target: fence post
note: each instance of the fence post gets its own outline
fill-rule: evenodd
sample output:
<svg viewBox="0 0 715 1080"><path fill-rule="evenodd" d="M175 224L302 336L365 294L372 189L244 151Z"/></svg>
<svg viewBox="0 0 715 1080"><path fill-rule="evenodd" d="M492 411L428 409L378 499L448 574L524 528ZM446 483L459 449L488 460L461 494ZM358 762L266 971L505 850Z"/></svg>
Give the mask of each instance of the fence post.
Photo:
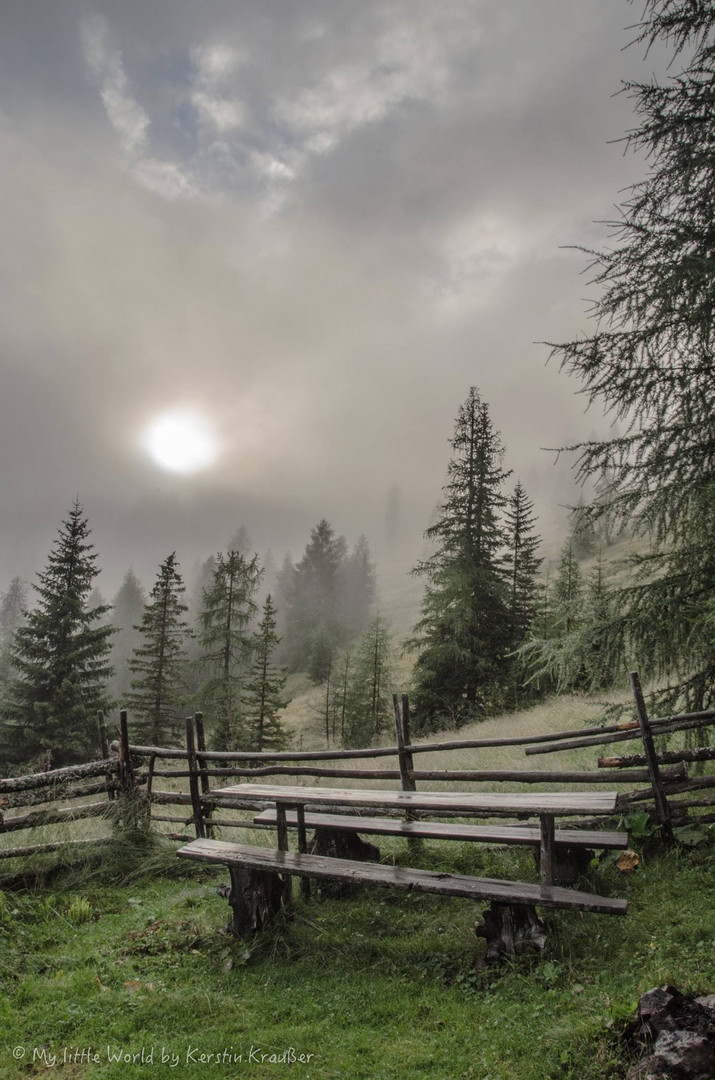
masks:
<svg viewBox="0 0 715 1080"><path fill-rule="evenodd" d="M193 717L189 716L186 720L186 747L189 772L189 784L192 808L197 838L205 838L205 832L199 788L198 766L194 736Z"/></svg>
<svg viewBox="0 0 715 1080"><path fill-rule="evenodd" d="M109 747L107 727L103 711L99 710L97 714L100 751L102 760L107 760L109 757ZM109 786L107 793L109 803L116 799L116 792ZM109 782L111 774L108 771L107 776Z"/></svg>
<svg viewBox="0 0 715 1080"><path fill-rule="evenodd" d="M208 775L206 774L207 764L207 760L199 755L206 750L205 732L202 712L197 711L194 718L195 722L197 754L197 760L200 771L200 785L202 795L208 795L210 790L210 784ZM213 829L210 824L209 820L212 810L210 806L205 809L202 807L203 814L205 825L205 835L210 838L213 836Z"/></svg>
<svg viewBox="0 0 715 1080"><path fill-rule="evenodd" d="M135 785L133 767L129 746L127 710L120 710L119 767L118 771L120 788L123 795L127 796L133 793Z"/></svg>
<svg viewBox="0 0 715 1080"><path fill-rule="evenodd" d="M656 815L661 827L661 834L666 843L672 843L674 839L669 808L662 781L651 728L647 713L638 672L632 671L629 676L636 707L648 770L650 775L654 798Z"/></svg>
<svg viewBox="0 0 715 1080"><path fill-rule="evenodd" d="M412 753L405 749L409 738L409 704L407 695L402 695L402 711L397 694L393 694L393 703L395 723L395 729L402 791L412 792L416 791L416 784L414 779ZM405 821L409 822L417 820L416 812L408 809L405 813ZM413 848L420 846L420 841L414 837L408 837L408 847Z"/></svg>
<svg viewBox="0 0 715 1080"><path fill-rule="evenodd" d="M123 827L131 830L146 829L146 807L140 804L140 797L134 773L134 764L131 756L128 729L127 710L123 709L120 713L120 728L118 774L121 802L120 814Z"/></svg>

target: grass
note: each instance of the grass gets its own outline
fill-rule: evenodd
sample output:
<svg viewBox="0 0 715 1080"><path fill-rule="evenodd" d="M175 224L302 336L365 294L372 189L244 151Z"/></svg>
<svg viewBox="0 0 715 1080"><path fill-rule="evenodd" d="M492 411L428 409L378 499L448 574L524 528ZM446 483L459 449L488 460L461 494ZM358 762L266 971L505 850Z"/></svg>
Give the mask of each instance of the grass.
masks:
<svg viewBox="0 0 715 1080"><path fill-rule="evenodd" d="M214 891L226 874L179 864L171 851L154 850L139 858L107 847L104 867L70 870L35 889L5 893L0 908L0 933L4 959L0 1003L0 1076L12 1080L45 1074L54 1054L60 1076L111 1079L147 1069L157 1079L174 1075L266 1078L283 1075L286 1063L259 1058L293 1049L311 1059L293 1064L293 1074L316 1080L399 1080L407 1076L490 1080L624 1077L626 1069L618 1035L645 988L666 983L697 991L715 986L715 870L712 840L692 850L645 851L639 871L624 879L609 858L589 873L588 887L630 899L626 919L561 912L549 916L550 936L545 954L517 959L497 969L481 970L478 962L484 946L472 934L478 912L470 902L371 889L349 898L296 901L295 916L248 945L222 934L229 907ZM533 874L527 851L488 852L471 845L440 845L423 847L422 864L502 877ZM197 1060L197 1055L224 1053L243 1054L243 1062ZM118 1054L139 1054L135 1066L109 1059ZM405 849L395 842L393 856L406 862ZM89 1049L99 1060L80 1060Z"/></svg>
<svg viewBox="0 0 715 1080"><path fill-rule="evenodd" d="M479 964L485 945L472 933L481 909L465 900L373 889L342 899L296 900L294 921L282 922L247 946L222 933L230 909L215 891L227 874L178 862L172 845L143 846L113 838L109 822L92 819L52 828L52 840L103 834L98 854L71 869L50 873L62 855L36 860L23 888L7 888L0 900L0 1078L16 1080L57 1070L62 1077L110 1080L128 1075L248 1078L255 1080L283 1075L288 1063L279 1056L290 1049L311 1059L292 1063L292 1074L312 1080L400 1080L407 1077L492 1080L613 1080L626 1076L628 1048L620 1037L644 990L671 982L684 990L715 990L715 835L691 850L642 850L639 870L621 877L610 856L592 868L580 887L630 900L626 919L556 911L550 915L547 950L486 971ZM489 851L479 845L425 843L416 858L400 840L379 839L384 858L405 864L518 880L535 880L532 858L527 850ZM559 698L524 712L494 718L460 731L463 738L553 731L585 725L600 711L596 700ZM520 747L419 755L417 768L593 768L601 747L526 759ZM221 829L223 837L274 846L273 833ZM6 844L32 842L27 833L0 837ZM17 870L16 860L6 860L0 871ZM49 830L37 830L37 840L50 839ZM114 1059L137 1054L136 1063Z"/></svg>

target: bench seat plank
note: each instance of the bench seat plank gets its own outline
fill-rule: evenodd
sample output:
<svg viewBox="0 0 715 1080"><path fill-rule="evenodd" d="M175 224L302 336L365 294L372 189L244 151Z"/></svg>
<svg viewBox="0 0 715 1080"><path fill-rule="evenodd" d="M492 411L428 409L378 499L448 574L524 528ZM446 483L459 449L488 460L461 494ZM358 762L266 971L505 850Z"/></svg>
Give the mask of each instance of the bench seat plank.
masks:
<svg viewBox="0 0 715 1080"><path fill-rule="evenodd" d="M444 791L414 792L380 790L244 783L220 789L218 793L225 798L236 798L237 804L269 801L285 805L321 805L340 804L348 806L380 807L404 810L445 810L464 815L485 811L506 811L513 814L606 814L615 812L618 797L616 792L567 792L509 793Z"/></svg>
<svg viewBox="0 0 715 1080"><path fill-rule="evenodd" d="M313 813L308 812L304 815L306 828L322 828L344 830L379 835L398 836L521 845L532 845L538 848L540 841L540 828L526 826L498 826L426 821L403 822L396 819ZM628 845L628 833L611 831L555 829L555 843L597 849L625 849ZM253 817L254 824L276 825L277 819L276 809L267 809ZM290 827L297 828L297 815L295 811L287 811L287 823Z"/></svg>
<svg viewBox="0 0 715 1080"><path fill-rule="evenodd" d="M603 897L555 886L543 887L539 885L476 877L373 863L366 863L284 851L207 839L197 839L179 849L176 856L200 861L284 873L301 877L337 879L366 884L392 886L414 891L435 893L510 904L525 904L622 915L626 914L627 902L621 899Z"/></svg>

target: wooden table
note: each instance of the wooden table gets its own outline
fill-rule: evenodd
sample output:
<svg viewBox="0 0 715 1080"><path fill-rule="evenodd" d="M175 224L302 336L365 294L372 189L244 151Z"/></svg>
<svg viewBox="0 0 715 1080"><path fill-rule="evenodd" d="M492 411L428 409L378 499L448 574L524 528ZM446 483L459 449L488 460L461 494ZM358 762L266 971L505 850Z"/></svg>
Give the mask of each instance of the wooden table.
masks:
<svg viewBox="0 0 715 1080"><path fill-rule="evenodd" d="M616 810L617 792L540 792L536 793L418 792L244 783L220 789L222 796L234 796L239 804L272 802L276 803L278 850L288 851L287 808L295 808L297 813L298 839L299 852L307 852L305 806L362 807L420 812L447 811L464 817L492 812L499 815L538 816L540 823L540 881L543 886L553 885L555 817L561 815L590 815L611 814Z"/></svg>

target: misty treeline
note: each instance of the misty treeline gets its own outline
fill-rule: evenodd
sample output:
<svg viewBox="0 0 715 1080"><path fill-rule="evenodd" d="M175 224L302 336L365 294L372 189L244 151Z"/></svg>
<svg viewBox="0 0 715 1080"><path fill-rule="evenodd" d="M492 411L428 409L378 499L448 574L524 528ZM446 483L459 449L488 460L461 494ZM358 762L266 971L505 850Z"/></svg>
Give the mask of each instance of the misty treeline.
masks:
<svg viewBox="0 0 715 1080"><path fill-rule="evenodd" d="M366 538L361 537L351 551L324 519L313 529L303 557L295 566L288 555L271 588L266 578L271 566L262 566L243 527L224 552L211 557L198 567L189 603L175 551L163 559L150 592L130 569L112 602L106 603L96 586L97 557L82 507L76 502L64 521L35 587L36 603L30 607L27 586L16 577L0 601L0 757L4 769L42 758L58 765L86 758L96 749L97 713L119 705L129 708L133 740L156 745L174 744L181 736L182 718L191 708L205 711L213 749L258 751L283 748L289 740L280 716L286 705L285 685L288 671L306 671L317 682L327 681L338 650L356 641L369 622L375 595L375 569Z"/></svg>

